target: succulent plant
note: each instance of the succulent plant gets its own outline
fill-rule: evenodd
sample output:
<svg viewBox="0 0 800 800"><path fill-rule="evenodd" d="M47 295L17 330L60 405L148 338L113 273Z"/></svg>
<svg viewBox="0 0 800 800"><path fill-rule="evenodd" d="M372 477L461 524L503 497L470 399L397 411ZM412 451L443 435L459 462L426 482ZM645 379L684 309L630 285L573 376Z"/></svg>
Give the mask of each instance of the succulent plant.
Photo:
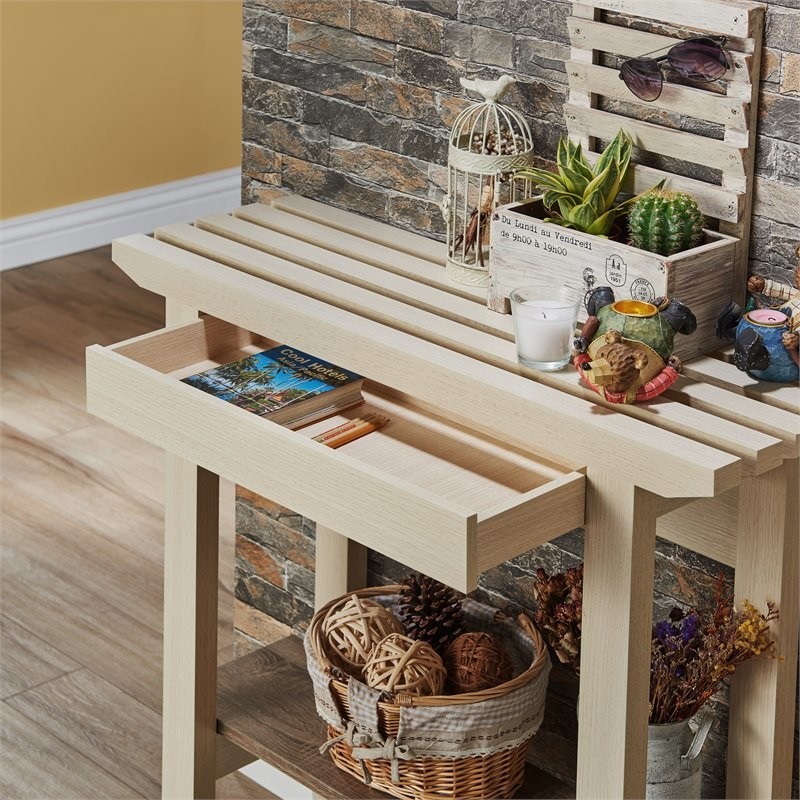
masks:
<svg viewBox="0 0 800 800"><path fill-rule="evenodd" d="M575 144L568 138L562 138L559 142L557 156L557 172L531 168L516 172L514 178L532 180L538 187L544 190L543 203L546 209L554 212L552 216L546 217L545 221L599 236L608 236L617 217L625 213L633 198L617 204L617 197L627 172L630 161L632 144L631 138L621 129L592 167L584 155L580 144Z"/></svg>
<svg viewBox="0 0 800 800"><path fill-rule="evenodd" d="M639 196L631 205L628 215L628 224L631 244L641 249L667 256L691 249L701 243L703 236L704 219L694 199L688 194L661 189L653 189Z"/></svg>

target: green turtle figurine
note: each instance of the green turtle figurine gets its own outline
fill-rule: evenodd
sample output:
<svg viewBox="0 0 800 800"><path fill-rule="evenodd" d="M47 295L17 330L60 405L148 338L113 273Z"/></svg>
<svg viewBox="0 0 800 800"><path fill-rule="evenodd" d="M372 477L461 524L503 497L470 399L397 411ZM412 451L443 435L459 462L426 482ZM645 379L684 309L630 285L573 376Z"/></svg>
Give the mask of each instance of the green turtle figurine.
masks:
<svg viewBox="0 0 800 800"><path fill-rule="evenodd" d="M575 343L574 365L587 384L608 402L628 404L649 400L661 394L676 381L680 370L680 360L672 354L675 334L691 334L697 327L696 317L685 305L676 299L658 298L651 303L634 300L616 300L611 287L601 285L587 295L585 303L589 315Z"/></svg>

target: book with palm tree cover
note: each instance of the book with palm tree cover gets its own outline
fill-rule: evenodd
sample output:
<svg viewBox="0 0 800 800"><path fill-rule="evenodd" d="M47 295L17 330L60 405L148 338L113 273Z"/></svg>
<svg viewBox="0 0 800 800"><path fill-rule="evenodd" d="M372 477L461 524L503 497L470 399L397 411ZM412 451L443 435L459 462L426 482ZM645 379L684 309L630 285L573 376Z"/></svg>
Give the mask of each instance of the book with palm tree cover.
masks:
<svg viewBox="0 0 800 800"><path fill-rule="evenodd" d="M291 428L307 424L363 402L362 390L363 376L286 345L278 346L181 379L186 383L246 410Z"/></svg>

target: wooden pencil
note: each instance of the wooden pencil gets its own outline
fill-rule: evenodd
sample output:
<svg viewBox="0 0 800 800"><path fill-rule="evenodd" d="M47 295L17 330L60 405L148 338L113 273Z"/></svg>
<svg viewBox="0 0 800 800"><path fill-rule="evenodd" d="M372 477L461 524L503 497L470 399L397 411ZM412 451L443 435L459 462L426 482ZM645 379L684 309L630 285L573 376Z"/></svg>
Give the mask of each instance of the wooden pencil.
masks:
<svg viewBox="0 0 800 800"><path fill-rule="evenodd" d="M337 448L382 427L389 421L386 417L376 414L368 414L349 421L316 436L312 439L332 448Z"/></svg>
<svg viewBox="0 0 800 800"><path fill-rule="evenodd" d="M360 417L350 420L324 432L312 438L315 440L322 443L331 438L338 436L345 431L350 430L368 420L368 414L363 417Z"/></svg>

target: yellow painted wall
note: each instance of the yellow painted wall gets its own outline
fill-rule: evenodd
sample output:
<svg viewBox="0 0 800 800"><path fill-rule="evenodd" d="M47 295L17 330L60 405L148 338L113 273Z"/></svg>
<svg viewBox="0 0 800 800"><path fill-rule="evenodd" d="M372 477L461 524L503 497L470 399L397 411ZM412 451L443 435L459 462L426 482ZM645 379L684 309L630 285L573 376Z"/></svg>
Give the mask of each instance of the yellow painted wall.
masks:
<svg viewBox="0 0 800 800"><path fill-rule="evenodd" d="M0 0L0 217L8 218L236 166L240 163L241 131L241 0Z"/></svg>

